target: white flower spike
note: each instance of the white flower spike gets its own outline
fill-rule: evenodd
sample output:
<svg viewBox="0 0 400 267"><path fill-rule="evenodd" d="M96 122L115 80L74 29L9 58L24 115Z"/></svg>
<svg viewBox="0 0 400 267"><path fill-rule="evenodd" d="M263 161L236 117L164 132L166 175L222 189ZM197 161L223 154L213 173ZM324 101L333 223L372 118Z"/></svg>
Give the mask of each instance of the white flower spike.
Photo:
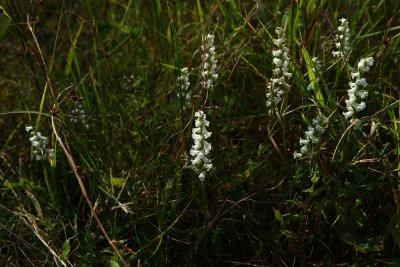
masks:
<svg viewBox="0 0 400 267"><path fill-rule="evenodd" d="M298 159L301 158L309 153L312 148L312 144L316 144L320 143L321 138L322 134L326 131L326 128L325 128L328 123L328 119L324 116L319 114L319 115L315 117L312 121L312 125L309 125L307 130L305 134L306 139L300 138L299 144L302 145L300 152L296 151L293 154L294 159Z"/></svg>
<svg viewBox="0 0 400 267"><path fill-rule="evenodd" d="M32 126L26 126L25 129L26 131L31 133L32 137L29 138L30 141L33 148L33 153L35 157L35 159L40 161L41 160L52 159L54 156L54 149L47 149L48 141L48 137L42 136L41 132L36 132L34 131Z"/></svg>
<svg viewBox="0 0 400 267"><path fill-rule="evenodd" d="M189 76L189 72L187 67L185 67L180 70L180 75L177 79L177 85L179 89L179 91L177 95L179 97L177 98L182 97L183 100L184 98L184 102L183 109L186 110L186 109L191 107L191 93L189 89L190 85Z"/></svg>
<svg viewBox="0 0 400 267"><path fill-rule="evenodd" d="M201 83L203 88L211 91L214 87L214 82L218 79L217 68L217 61L215 58L216 52L215 54L214 39L214 35L208 34L207 36L203 36L201 50L202 48L203 53L201 57L202 62L201 71L202 82Z"/></svg>
<svg viewBox="0 0 400 267"><path fill-rule="evenodd" d="M336 34L336 40L335 45L336 49L339 49L337 51L333 50L332 53L333 57L339 57L347 55L350 51L350 30L348 22L345 18L341 18L343 19L340 19L341 24L338 28L338 34Z"/></svg>
<svg viewBox="0 0 400 267"><path fill-rule="evenodd" d="M346 106L346 111L342 113L346 119L351 119L351 122L354 122L355 120L354 116L356 112L359 112L365 109L366 104L363 100L368 96L368 92L364 90L368 85L363 75L370 70L374 62L373 57L363 58L358 62L357 67L357 71L351 71L351 77L353 81L349 82L350 89L347 91L349 99L345 100Z"/></svg>
<svg viewBox="0 0 400 267"><path fill-rule="evenodd" d="M278 38L273 41L277 48L272 51L273 59L273 64L276 66L273 70L273 76L270 80L270 82L267 87L267 91L266 95L267 99L266 104L269 114L272 114L273 110L277 111L277 106L281 101L281 96L291 87L288 82L292 75L289 71L289 61L290 59L288 55L289 51L285 44L286 40L284 29L280 27L276 27L276 33L278 34Z"/></svg>
<svg viewBox="0 0 400 267"><path fill-rule="evenodd" d="M210 137L212 133L207 130L207 128L209 125L209 121L207 121L206 116L203 111L199 110L195 114L196 119L195 126L192 130L192 136L194 143L190 151L190 155L193 157L191 161L192 165L198 169L200 173L198 178L203 182L205 178L206 171L210 172L213 166L211 161L208 157L211 151L212 147L210 143L205 140Z"/></svg>

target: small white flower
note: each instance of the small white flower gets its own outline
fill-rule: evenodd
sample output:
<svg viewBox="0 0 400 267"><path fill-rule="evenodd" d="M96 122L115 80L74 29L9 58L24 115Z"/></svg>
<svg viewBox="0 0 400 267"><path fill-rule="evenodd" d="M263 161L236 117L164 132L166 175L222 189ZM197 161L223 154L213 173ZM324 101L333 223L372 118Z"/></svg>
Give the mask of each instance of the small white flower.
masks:
<svg viewBox="0 0 400 267"><path fill-rule="evenodd" d="M279 58L275 58L274 57L273 62L276 66L277 67L278 67L282 66L283 60Z"/></svg>
<svg viewBox="0 0 400 267"><path fill-rule="evenodd" d="M344 115L346 119L351 118L353 116L354 112L353 110L348 110L348 111L343 113L343 115Z"/></svg>
<svg viewBox="0 0 400 267"><path fill-rule="evenodd" d="M301 151L302 154L306 154L308 152L308 148L305 144L304 146L302 146L300 151Z"/></svg>
<svg viewBox="0 0 400 267"><path fill-rule="evenodd" d="M277 27L275 30L275 32L279 35L277 36L281 36L284 35L284 31L282 27Z"/></svg>
<svg viewBox="0 0 400 267"><path fill-rule="evenodd" d="M282 50L280 49L276 50L274 50L273 49L272 54L274 57L278 57L282 54Z"/></svg>
<svg viewBox="0 0 400 267"><path fill-rule="evenodd" d="M310 138L311 139L313 144L318 144L320 141L320 139L314 135L311 135Z"/></svg>
<svg viewBox="0 0 400 267"><path fill-rule="evenodd" d="M374 62L374 58L373 57L369 57L365 59L366 64L370 67L373 66Z"/></svg>
<svg viewBox="0 0 400 267"><path fill-rule="evenodd" d="M358 85L360 85L365 88L366 86L367 88L368 84L366 81L366 78L360 78L362 79L357 79L355 83Z"/></svg>
<svg viewBox="0 0 400 267"><path fill-rule="evenodd" d="M280 46L284 43L284 40L282 39L274 39L274 41L273 41L275 45L279 47Z"/></svg>
<svg viewBox="0 0 400 267"><path fill-rule="evenodd" d="M32 146L35 147L40 147L41 146L41 142L37 140L35 140L31 142Z"/></svg>
<svg viewBox="0 0 400 267"><path fill-rule="evenodd" d="M357 89L357 84L354 82L349 82L350 88L354 90L354 93Z"/></svg>
<svg viewBox="0 0 400 267"><path fill-rule="evenodd" d="M358 72L351 72L352 79L359 77L360 77L360 73Z"/></svg>
<svg viewBox="0 0 400 267"><path fill-rule="evenodd" d="M202 171L199 176L199 179L202 181L204 181L205 177L205 171Z"/></svg>
<svg viewBox="0 0 400 267"><path fill-rule="evenodd" d="M293 73L285 72L284 71L283 75L288 78L291 78L292 74Z"/></svg>
<svg viewBox="0 0 400 267"><path fill-rule="evenodd" d="M318 124L316 125L315 126L316 131L320 133L321 134L322 134L327 130Z"/></svg>
<svg viewBox="0 0 400 267"><path fill-rule="evenodd" d="M358 63L358 68L361 69L359 68L364 68L365 66L366 61L365 60L363 57Z"/></svg>
<svg viewBox="0 0 400 267"><path fill-rule="evenodd" d="M301 156L304 156L300 153L295 151L293 155L295 160L296 159L303 157Z"/></svg>
<svg viewBox="0 0 400 267"><path fill-rule="evenodd" d="M366 103L364 102L360 102L362 103L357 104L355 108L357 113L358 112L359 112L365 109L366 105Z"/></svg>
<svg viewBox="0 0 400 267"><path fill-rule="evenodd" d="M303 139L301 137L299 143L302 145L308 145L309 144L309 140L307 139Z"/></svg>
<svg viewBox="0 0 400 267"><path fill-rule="evenodd" d="M368 96L368 92L366 91L357 91L357 93L356 94L361 98L359 99L364 99Z"/></svg>
<svg viewBox="0 0 400 267"><path fill-rule="evenodd" d="M280 68L276 68L274 69L273 70L273 75L276 76L278 76L281 72L282 74L282 70Z"/></svg>

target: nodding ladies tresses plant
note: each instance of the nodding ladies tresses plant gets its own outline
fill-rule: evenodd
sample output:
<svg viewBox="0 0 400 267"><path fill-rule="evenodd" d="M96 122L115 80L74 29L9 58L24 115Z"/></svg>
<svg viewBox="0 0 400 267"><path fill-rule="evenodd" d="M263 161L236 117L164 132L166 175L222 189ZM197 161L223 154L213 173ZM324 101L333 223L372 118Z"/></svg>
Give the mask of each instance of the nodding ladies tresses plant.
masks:
<svg viewBox="0 0 400 267"><path fill-rule="evenodd" d="M214 86L214 82L218 79L217 68L217 61L215 58L214 35L209 34L202 38L202 44L201 48L202 52L201 59L201 73L202 81L201 83L203 88L208 90L212 90Z"/></svg>
<svg viewBox="0 0 400 267"><path fill-rule="evenodd" d="M212 165L211 161L208 156L212 148L211 144L205 140L211 136L212 133L208 131L206 127L209 127L209 121L207 121L206 116L203 111L200 110L195 113L196 120L195 121L195 126L192 130L192 136L194 143L190 151L190 153L193 158L191 161L192 165L198 169L200 173L198 178L202 181L204 181L206 171L210 171L212 169Z"/></svg>
<svg viewBox="0 0 400 267"><path fill-rule="evenodd" d="M37 132L33 131L33 127L31 126L26 126L25 129L26 131L31 133L32 137L29 138L29 139L34 150L33 151L36 160L41 160L52 159L54 156L54 149L47 149L48 142L48 138L44 136L39 132Z"/></svg>
<svg viewBox="0 0 400 267"><path fill-rule="evenodd" d="M178 95L177 93L178 98L181 98L185 100L183 107L184 109L189 108L190 108L191 104L191 94L189 90L190 83L189 80L189 72L187 67L185 67L180 70L180 76L178 76L177 81L177 85L179 89Z"/></svg>
<svg viewBox="0 0 400 267"><path fill-rule="evenodd" d="M289 61L290 59L288 55L289 51L285 44L286 40L284 29L280 27L276 27L276 33L278 34L278 38L273 41L277 48L272 51L273 59L273 64L276 66L273 70L273 77L267 87L267 91L266 95L267 99L266 104L269 109L269 114L273 114L271 109L277 110L276 106L281 102L281 96L291 87L288 83L288 79L293 75L289 71Z"/></svg>
<svg viewBox="0 0 400 267"><path fill-rule="evenodd" d="M350 52L350 29L348 23L348 22L345 18L341 18L343 19L340 19L341 24L338 28L338 34L335 35L336 39L335 45L337 50L338 51L333 50L332 53L333 57L340 57L346 55Z"/></svg>
<svg viewBox="0 0 400 267"><path fill-rule="evenodd" d="M374 61L373 57L369 57L367 58L363 58L358 62L357 67L357 71L352 71L351 74L352 81L349 82L350 88L347 92L348 92L348 98L345 102L347 111L342 113L346 119L351 118L352 123L355 119L355 112L359 112L365 109L366 104L363 100L368 96L368 92L364 90L368 85L363 75L364 74L369 71L371 66L373 65Z"/></svg>
<svg viewBox="0 0 400 267"><path fill-rule="evenodd" d="M322 135L326 130L325 128L328 122L328 118L324 116L319 114L319 115L315 117L312 121L312 125L308 125L308 129L305 133L305 139L301 138L299 142L302 146L300 150L300 152L295 151L293 155L295 159L297 159L307 155L310 151L312 148L312 144L316 144L320 143L320 140Z"/></svg>

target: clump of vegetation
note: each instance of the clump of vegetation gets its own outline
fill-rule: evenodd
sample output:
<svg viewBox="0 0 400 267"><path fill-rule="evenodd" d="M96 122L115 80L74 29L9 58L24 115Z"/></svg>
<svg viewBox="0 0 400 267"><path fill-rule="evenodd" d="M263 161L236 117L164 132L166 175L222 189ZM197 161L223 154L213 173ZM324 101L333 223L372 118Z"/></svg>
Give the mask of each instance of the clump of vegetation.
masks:
<svg viewBox="0 0 400 267"><path fill-rule="evenodd" d="M0 5L0 179L1 190L0 213L0 266L267 266L398 265L400 261L400 212L399 195L400 156L399 43L399 26L396 21L400 8L400 3L384 1L371 4L334 1L163 1L157 0L119 1L21 1L1 0Z"/></svg>

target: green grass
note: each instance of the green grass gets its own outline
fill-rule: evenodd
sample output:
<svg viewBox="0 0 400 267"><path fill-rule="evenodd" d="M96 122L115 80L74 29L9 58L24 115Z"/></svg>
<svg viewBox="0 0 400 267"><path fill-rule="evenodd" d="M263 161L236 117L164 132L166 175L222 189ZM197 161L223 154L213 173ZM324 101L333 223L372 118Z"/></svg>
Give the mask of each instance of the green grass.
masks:
<svg viewBox="0 0 400 267"><path fill-rule="evenodd" d="M400 261L399 177L400 173L400 105L399 82L400 26L397 20L400 4L395 1L255 1L173 1L167 0L99 1L19 1L1 0L0 5L7 12L0 15L0 266L124 266L124 262L130 266L381 266L397 266ZM290 57L291 89L285 92L276 112L269 116L266 104L266 89L272 76L275 30L277 26L285 28ZM205 112L210 123L213 169L202 184L190 162L191 135L195 112L200 109ZM357 128L343 117L352 70L360 59L373 56L375 63L365 76L369 84L366 110L355 114L364 126ZM200 84L201 36L214 33L219 76L212 91L206 91ZM319 111L330 119L319 143L305 157L295 160L292 153L300 149L299 141ZM49 148L55 148L56 158L37 162L25 128L28 124L49 138ZM334 35L341 17L348 18L351 31L351 53L343 58L333 58ZM193 108L184 109L176 79L182 67L189 67ZM312 59L316 55L321 62L322 70L314 74ZM80 104L84 108L85 116L71 112ZM307 91L311 79L315 89Z"/></svg>

